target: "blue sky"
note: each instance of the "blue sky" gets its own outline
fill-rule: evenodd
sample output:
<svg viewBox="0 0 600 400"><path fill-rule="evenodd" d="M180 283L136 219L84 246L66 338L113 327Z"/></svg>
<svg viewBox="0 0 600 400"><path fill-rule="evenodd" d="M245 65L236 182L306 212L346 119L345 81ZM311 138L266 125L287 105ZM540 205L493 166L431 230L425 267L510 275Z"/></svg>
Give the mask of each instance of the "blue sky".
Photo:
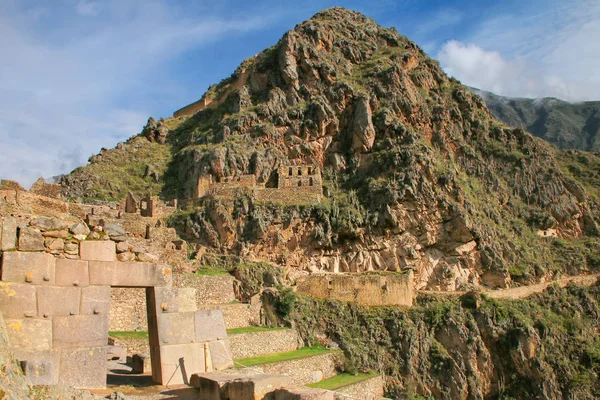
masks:
<svg viewBox="0 0 600 400"><path fill-rule="evenodd" d="M262 1L88 0L0 0L0 151L0 178L20 180L26 187L40 176L48 177L67 172L82 164L102 147L108 148L140 131L149 116L170 116L174 110L200 98L209 85L229 76L241 61L274 44L285 32L324 8L342 6L360 11L385 27L393 26L418 44L431 56L439 60L446 71L467 84L508 96L554 96L574 101L600 99L600 0L461 1L389 0L359 1L331 1L305 0L301 2Z"/></svg>

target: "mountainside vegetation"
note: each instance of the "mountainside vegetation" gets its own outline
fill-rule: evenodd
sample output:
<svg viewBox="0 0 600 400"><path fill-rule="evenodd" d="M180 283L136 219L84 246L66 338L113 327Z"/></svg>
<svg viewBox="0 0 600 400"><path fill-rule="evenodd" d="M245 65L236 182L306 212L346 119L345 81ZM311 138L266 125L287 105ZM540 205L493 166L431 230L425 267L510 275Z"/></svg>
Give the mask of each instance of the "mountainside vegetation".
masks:
<svg viewBox="0 0 600 400"><path fill-rule="evenodd" d="M474 88L469 88L481 96L494 117L507 125L523 129L553 144L562 149L575 149L594 152L600 152L600 101L592 101L572 103L553 98L532 99L528 98L508 98Z"/></svg>
<svg viewBox="0 0 600 400"><path fill-rule="evenodd" d="M340 302L297 297L291 317L306 343L330 345L333 340L345 353L347 371L375 370L386 377L388 397L405 399L577 399L596 399L600 397L600 342L597 337L600 306L600 286L596 284L588 289L572 285L563 288L554 286L525 300L492 299L475 292L458 297L422 295L412 308L385 307L367 308Z"/></svg>
<svg viewBox="0 0 600 400"><path fill-rule="evenodd" d="M230 77L210 87L201 100L208 106L191 116L149 122L142 133L116 149L106 151L61 180L65 193L71 196L122 198L129 187L171 198L193 198L198 176L211 175L217 179L253 173L259 182L272 183L278 166L310 164L322 168L325 198L320 203L289 205L258 202L246 194L228 202L206 196L169 220L184 236L215 253L232 253L255 260L313 271L415 270L416 287L440 290L468 289L476 286L505 287L597 269L599 222L598 174L599 156L592 153L562 152L520 128L510 128L492 117L482 98L450 77L416 45L392 29L384 28L360 14L336 7L322 12L288 32L276 45L243 62Z"/></svg>

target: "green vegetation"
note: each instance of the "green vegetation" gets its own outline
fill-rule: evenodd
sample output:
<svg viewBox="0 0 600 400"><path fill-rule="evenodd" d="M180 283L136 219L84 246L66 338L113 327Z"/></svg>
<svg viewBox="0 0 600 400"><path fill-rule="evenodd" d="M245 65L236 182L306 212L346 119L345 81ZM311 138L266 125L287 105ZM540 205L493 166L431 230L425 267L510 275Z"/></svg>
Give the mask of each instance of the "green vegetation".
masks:
<svg viewBox="0 0 600 400"><path fill-rule="evenodd" d="M491 398L527 398L534 397L557 398L598 398L600 394L600 382L597 377L600 372L600 342L596 333L600 326L600 284L586 288L570 285L564 288L554 286L525 300L501 300L471 293L460 298L456 296L420 296L414 307L409 309L390 307L361 307L341 302L311 299L301 296L297 298L292 315L298 331L307 344L321 343L324 336L338 343L346 358L346 370L374 370L389 378L388 396L404 398L418 395L452 399L474 396L479 393ZM495 375L503 377L496 390L485 386L488 379L498 379ZM480 365L493 365L494 376Z"/></svg>
<svg viewBox="0 0 600 400"><path fill-rule="evenodd" d="M148 339L148 332L146 331L109 331L109 336L118 339Z"/></svg>
<svg viewBox="0 0 600 400"><path fill-rule="evenodd" d="M101 151L99 155L92 156L88 165L76 169L67 177L71 182L71 188L78 193L85 193L86 198L94 199L117 200L126 197L127 193L131 191L140 195L158 195L162 189L163 183L157 182L150 176L145 176L148 169L156 172L161 180L171 156L169 146L150 142L142 136L134 136L127 141L122 149L118 148Z"/></svg>
<svg viewBox="0 0 600 400"><path fill-rule="evenodd" d="M310 357L330 353L331 351L324 347L318 346L312 346L310 347L304 347L294 351L247 358L237 359L234 361L241 366L249 367L254 366L273 363Z"/></svg>
<svg viewBox="0 0 600 400"><path fill-rule="evenodd" d="M336 390L346 386L364 381L379 375L376 373L370 372L372 373L361 373L356 375L345 373L339 374L331 378L318 382L306 385L309 387L330 390Z"/></svg>
<svg viewBox="0 0 600 400"><path fill-rule="evenodd" d="M228 270L210 265L201 265L196 271L196 275L201 276L225 276L230 275L229 271Z"/></svg>
<svg viewBox="0 0 600 400"><path fill-rule="evenodd" d="M230 334L253 333L262 332L278 331L287 329L288 328L280 327L275 327L255 326L251 326L249 327L235 328L227 329L227 333Z"/></svg>

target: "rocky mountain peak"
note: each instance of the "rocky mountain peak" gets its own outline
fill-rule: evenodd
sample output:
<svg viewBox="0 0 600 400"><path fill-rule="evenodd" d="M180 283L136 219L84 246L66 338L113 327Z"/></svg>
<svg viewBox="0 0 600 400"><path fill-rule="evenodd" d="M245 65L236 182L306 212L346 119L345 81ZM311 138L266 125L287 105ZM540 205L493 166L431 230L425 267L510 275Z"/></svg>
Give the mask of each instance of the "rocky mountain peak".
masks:
<svg viewBox="0 0 600 400"><path fill-rule="evenodd" d="M224 202L209 197L198 199L200 205L176 224L199 244L218 252L235 252L251 258L307 270L336 272L415 269L416 288L458 289L482 285L503 287L542 279L569 264L575 270L589 268L587 256L573 263L572 254L552 245L552 239L598 235L598 190L584 172L591 168L580 165L579 157L565 155L520 129L507 128L491 116L482 99L450 77L416 45L393 29L384 28L358 13L337 7L323 11L285 34L276 44L242 63L230 77L210 87L200 100L177 111L174 118L149 123L143 133L63 180L66 192L77 186L73 182L96 182L87 171L109 168L112 176L118 159L123 170L123 183L88 188L86 195L124 197L126 185L146 186L164 197L189 199L196 196L199 178L210 176L217 181L253 174L256 182L271 185L281 167L292 165L315 165L322 171L325 199L318 204L266 205L242 195ZM136 154L127 165L127 154Z"/></svg>

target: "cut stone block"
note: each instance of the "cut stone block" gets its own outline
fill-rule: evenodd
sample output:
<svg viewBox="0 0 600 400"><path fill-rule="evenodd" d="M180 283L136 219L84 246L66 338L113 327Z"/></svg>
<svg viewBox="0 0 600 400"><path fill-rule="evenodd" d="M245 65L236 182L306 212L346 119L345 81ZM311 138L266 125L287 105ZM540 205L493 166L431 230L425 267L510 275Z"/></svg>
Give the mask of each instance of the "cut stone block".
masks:
<svg viewBox="0 0 600 400"><path fill-rule="evenodd" d="M59 372L59 386L70 386L79 389L103 389L106 385L106 362L107 346L97 347L71 349L65 349L61 351L61 356Z"/></svg>
<svg viewBox="0 0 600 400"><path fill-rule="evenodd" d="M194 317L194 313L164 313L157 315L158 330L158 334L160 345L167 344L186 344L195 342Z"/></svg>
<svg viewBox="0 0 600 400"><path fill-rule="evenodd" d="M124 287L159 287L170 286L172 282L171 269L169 266L161 264L142 263L134 262L129 263L121 262L108 262L90 261L89 265L90 279L90 285L98 285Z"/></svg>
<svg viewBox="0 0 600 400"><path fill-rule="evenodd" d="M95 347L106 346L108 339L108 334L109 322L108 315L77 315L73 316L58 316L53 318L53 348L60 349L72 348Z"/></svg>
<svg viewBox="0 0 600 400"><path fill-rule="evenodd" d="M109 315L110 311L110 286L89 286L81 289L81 303L80 314L85 315Z"/></svg>
<svg viewBox="0 0 600 400"><path fill-rule="evenodd" d="M40 230L36 229L27 227L20 227L18 235L18 247L19 251L45 251L44 240Z"/></svg>
<svg viewBox="0 0 600 400"><path fill-rule="evenodd" d="M156 314L159 315L163 313L176 313L179 311L178 302L178 292L177 288L169 287L158 287L151 289L154 291L155 311Z"/></svg>
<svg viewBox="0 0 600 400"><path fill-rule="evenodd" d="M227 385L229 398L237 400L248 400L263 399L268 393L272 393L276 390L287 386L291 386L291 381L288 377L277 375L262 374L260 375L255 375L232 381Z"/></svg>
<svg viewBox="0 0 600 400"><path fill-rule="evenodd" d="M80 242L80 256L81 260L94 261L116 261L116 249L114 241L106 240L108 241L84 241Z"/></svg>
<svg viewBox="0 0 600 400"><path fill-rule="evenodd" d="M293 388L277 389L272 393L268 395L265 399L272 400L334 400L334 392L322 389L305 388L299 387L297 388Z"/></svg>
<svg viewBox="0 0 600 400"><path fill-rule="evenodd" d="M56 275L55 280L57 286L77 286L81 287L89 285L89 277L88 262L80 260L56 259Z"/></svg>
<svg viewBox="0 0 600 400"><path fill-rule="evenodd" d="M16 245L17 239L17 222L15 218L10 216L6 216L0 223L0 251L6 251L15 249L18 246Z"/></svg>
<svg viewBox="0 0 600 400"><path fill-rule="evenodd" d="M233 368L234 366L232 354L230 350L228 340L220 340L218 341L209 342L208 345L213 369L217 371Z"/></svg>
<svg viewBox="0 0 600 400"><path fill-rule="evenodd" d="M196 312L197 310L196 295L197 297L197 290L193 288L178 288L178 312Z"/></svg>
<svg viewBox="0 0 600 400"><path fill-rule="evenodd" d="M37 285L55 285L55 263L56 259L51 255L46 253L22 252L4 252L2 260L2 281L21 283L29 283Z"/></svg>
<svg viewBox="0 0 600 400"><path fill-rule="evenodd" d="M28 284L24 284L9 282L0 282L0 312L7 318L16 318L33 317L37 315L36 286Z"/></svg>
<svg viewBox="0 0 600 400"><path fill-rule="evenodd" d="M226 331L225 324L221 310L216 309L214 310L200 310L195 313L196 342L207 342L219 339L226 339L227 335Z"/></svg>
<svg viewBox="0 0 600 400"><path fill-rule="evenodd" d="M151 358L149 354L134 354L131 358L131 365L133 372L142 374L152 372L151 365Z"/></svg>
<svg viewBox="0 0 600 400"><path fill-rule="evenodd" d="M12 349L13 351L14 358L19 361L25 376L26 376L32 385L57 385L58 381L60 358L60 351L55 350L43 351L25 351L17 349Z"/></svg>
<svg viewBox="0 0 600 400"><path fill-rule="evenodd" d="M62 316L75 315L79 314L81 289L77 287L43 286L37 287L38 309L38 316L41 318L47 318L51 316Z"/></svg>
<svg viewBox="0 0 600 400"><path fill-rule="evenodd" d="M228 389L227 385L234 380L247 378L250 374L246 373L238 372L225 373L221 372L207 372L205 373L196 373L191 376L190 383L194 388L198 389L198 400L203 400L228 399Z"/></svg>
<svg viewBox="0 0 600 400"><path fill-rule="evenodd" d="M200 343L194 343L192 344L164 345L160 345L161 375L161 383L166 384L170 380L170 384L188 384L192 374L201 372L205 372L205 360L204 345Z"/></svg>
<svg viewBox="0 0 600 400"><path fill-rule="evenodd" d="M50 320L34 319L6 319L7 331L11 347L28 351L39 351L50 350L52 347L52 323Z"/></svg>

